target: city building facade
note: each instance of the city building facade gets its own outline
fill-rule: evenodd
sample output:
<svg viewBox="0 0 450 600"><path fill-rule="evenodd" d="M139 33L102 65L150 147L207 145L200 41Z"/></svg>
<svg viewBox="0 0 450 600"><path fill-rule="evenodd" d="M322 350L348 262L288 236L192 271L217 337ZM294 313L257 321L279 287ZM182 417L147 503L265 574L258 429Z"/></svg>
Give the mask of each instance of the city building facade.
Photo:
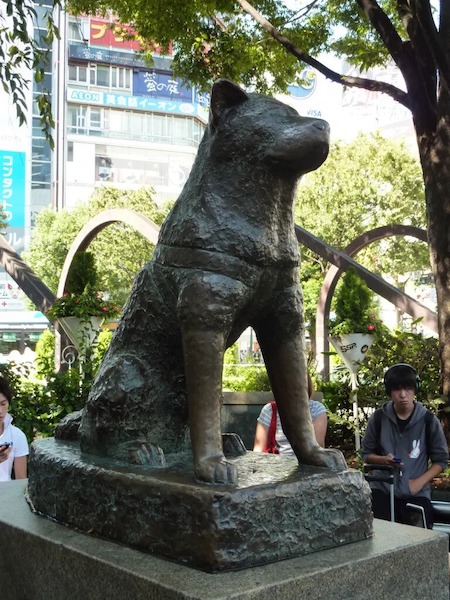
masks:
<svg viewBox="0 0 450 600"><path fill-rule="evenodd" d="M128 38L129 28L115 24L113 18L75 17L58 10L54 15L60 34L50 50L43 80L35 83L31 72L28 94L29 115L25 125L19 126L10 98L5 95L0 100L8 109L0 112L0 161L2 168L2 205L7 218L6 240L19 254L28 247L37 214L45 207L53 206L55 210L71 209L80 203L86 203L96 188L103 186L112 186L129 190L147 186L154 190L156 201L161 203L177 198L188 176L207 122L208 94L202 94L175 77L171 69L171 55L163 56L157 47L153 48L154 65L150 66L140 57L140 42ZM0 362L15 351L23 353L26 348L34 348L39 333L49 325L41 313L28 310L26 299L15 281L2 270L0 276ZM53 137L55 146L53 151L42 130L37 94L50 89L55 126ZM46 31L46 12L54 6L51 0L45 0L35 5L34 37L44 48Z"/></svg>

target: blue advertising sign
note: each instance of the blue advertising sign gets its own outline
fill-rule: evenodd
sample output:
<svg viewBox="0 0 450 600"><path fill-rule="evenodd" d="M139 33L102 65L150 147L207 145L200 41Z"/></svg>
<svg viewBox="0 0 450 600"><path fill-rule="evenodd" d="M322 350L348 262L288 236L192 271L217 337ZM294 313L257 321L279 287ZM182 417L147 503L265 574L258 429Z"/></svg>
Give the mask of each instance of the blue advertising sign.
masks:
<svg viewBox="0 0 450 600"><path fill-rule="evenodd" d="M76 88L69 88L67 94L68 102L75 102L99 105L107 107L115 107L125 109L168 113L178 115L199 116L203 118L208 114L203 107L190 101L171 100L167 98L154 98L146 96L129 96L122 94L115 94L107 92L92 92L84 89Z"/></svg>
<svg viewBox="0 0 450 600"><path fill-rule="evenodd" d="M145 62L137 57L136 57L135 53L126 53L98 48L91 48L83 44L84 45L69 44L69 59L73 59L85 61L98 62L108 64L120 65L133 67L134 66L145 66Z"/></svg>
<svg viewBox="0 0 450 600"><path fill-rule="evenodd" d="M116 51L103 48L86 46L86 44L79 44L70 42L69 47L69 59L74 59L78 61L95 62L110 64L133 68L140 67L147 68L148 64L134 52L130 52ZM172 60L167 57L153 56L153 68L170 70Z"/></svg>
<svg viewBox="0 0 450 600"><path fill-rule="evenodd" d="M194 102L206 109L209 109L210 103L210 93L208 92L201 92L194 88Z"/></svg>
<svg viewBox="0 0 450 600"><path fill-rule="evenodd" d="M0 194L2 211L6 214L6 222L11 227L23 228L25 225L25 153L0 150Z"/></svg>
<svg viewBox="0 0 450 600"><path fill-rule="evenodd" d="M165 98L185 102L192 102L193 98L193 90L182 85L181 81L177 80L171 73L165 73L152 70L139 70L133 72L133 94L137 96L150 96L156 98Z"/></svg>

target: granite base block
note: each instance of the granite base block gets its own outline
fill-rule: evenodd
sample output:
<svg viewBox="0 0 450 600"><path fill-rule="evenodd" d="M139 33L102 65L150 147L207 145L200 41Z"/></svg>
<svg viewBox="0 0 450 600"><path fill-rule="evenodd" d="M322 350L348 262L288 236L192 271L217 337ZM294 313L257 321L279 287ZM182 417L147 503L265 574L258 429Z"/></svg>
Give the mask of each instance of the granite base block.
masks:
<svg viewBox="0 0 450 600"><path fill-rule="evenodd" d="M295 458L249 452L235 459L240 482L236 487L207 485L195 482L191 458L178 458L165 469L133 468L96 457L80 454L78 443L44 439L33 443L30 459L29 498L35 511L68 526L160 555L211 572L248 567L306 554L368 538L372 535L372 518L369 487L360 472L349 468L336 474L324 469L298 465Z"/></svg>
<svg viewBox="0 0 450 600"><path fill-rule="evenodd" d="M300 557L232 572L208 573L181 565L117 543L80 533L32 513L25 499L25 486L23 481L0 484L0 537L2 548L0 555L1 600L269 600L277 598L288 600L448 600L448 536L426 530L375 520L373 538Z"/></svg>

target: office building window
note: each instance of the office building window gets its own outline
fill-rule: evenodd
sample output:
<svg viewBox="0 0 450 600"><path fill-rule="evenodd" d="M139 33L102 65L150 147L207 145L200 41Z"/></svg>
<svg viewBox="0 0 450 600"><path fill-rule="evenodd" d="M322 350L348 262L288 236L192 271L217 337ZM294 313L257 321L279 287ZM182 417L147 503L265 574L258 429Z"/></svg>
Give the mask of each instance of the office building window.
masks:
<svg viewBox="0 0 450 600"><path fill-rule="evenodd" d="M92 64L89 66L90 72L90 84L97 87L104 87L113 90L119 89L131 92L131 69L120 67L116 67L108 65Z"/></svg>
<svg viewBox="0 0 450 600"><path fill-rule="evenodd" d="M100 108L90 107L89 110L89 128L92 129L101 129L102 125L102 111Z"/></svg>
<svg viewBox="0 0 450 600"><path fill-rule="evenodd" d="M69 66L69 81L71 81L82 84L88 84L87 77L87 67L84 65L79 65L73 64Z"/></svg>
<svg viewBox="0 0 450 600"><path fill-rule="evenodd" d="M88 107L80 105L81 106L69 106L67 112L67 124L69 132L73 133L82 134L87 134L87 124L86 119Z"/></svg>
<svg viewBox="0 0 450 600"><path fill-rule="evenodd" d="M111 138L127 138L135 140L175 145L192 146L198 146L204 131L204 125L195 119L152 113L104 108L96 106L76 105L69 105L67 114L68 128L69 133L101 136Z"/></svg>
<svg viewBox="0 0 450 600"><path fill-rule="evenodd" d="M68 25L68 41L89 41L89 24L88 20L79 18L70 18Z"/></svg>

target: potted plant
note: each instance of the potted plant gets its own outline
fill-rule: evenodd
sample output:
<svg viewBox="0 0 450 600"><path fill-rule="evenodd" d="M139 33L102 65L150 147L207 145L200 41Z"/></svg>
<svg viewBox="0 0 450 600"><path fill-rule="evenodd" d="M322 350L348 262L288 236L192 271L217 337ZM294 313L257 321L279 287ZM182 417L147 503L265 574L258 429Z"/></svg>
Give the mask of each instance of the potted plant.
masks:
<svg viewBox="0 0 450 600"><path fill-rule="evenodd" d="M375 313L373 294L366 284L361 280L354 268L350 267L343 277L341 286L336 296L335 317L330 323L329 329L330 335L330 341L345 364L351 371L356 373L359 368L359 363L363 360L373 341L373 334L381 324Z"/></svg>
<svg viewBox="0 0 450 600"><path fill-rule="evenodd" d="M46 314L51 320L57 320L78 351L92 344L104 320L114 318L120 313L120 309L105 300L100 292L95 289L97 277L94 258L91 253L85 251L76 253L67 281L67 291L60 297L56 299Z"/></svg>
<svg viewBox="0 0 450 600"><path fill-rule="evenodd" d="M380 323L375 314L374 310L373 293L361 279L354 268L350 267L346 272L343 278L342 283L336 296L335 317L330 323L330 335L329 340L350 372L352 386L353 406L353 414L355 433L355 448L358 453L360 449L360 429L359 425L360 417L358 405L357 389L358 387L357 374L364 359L373 342L375 330Z"/></svg>

